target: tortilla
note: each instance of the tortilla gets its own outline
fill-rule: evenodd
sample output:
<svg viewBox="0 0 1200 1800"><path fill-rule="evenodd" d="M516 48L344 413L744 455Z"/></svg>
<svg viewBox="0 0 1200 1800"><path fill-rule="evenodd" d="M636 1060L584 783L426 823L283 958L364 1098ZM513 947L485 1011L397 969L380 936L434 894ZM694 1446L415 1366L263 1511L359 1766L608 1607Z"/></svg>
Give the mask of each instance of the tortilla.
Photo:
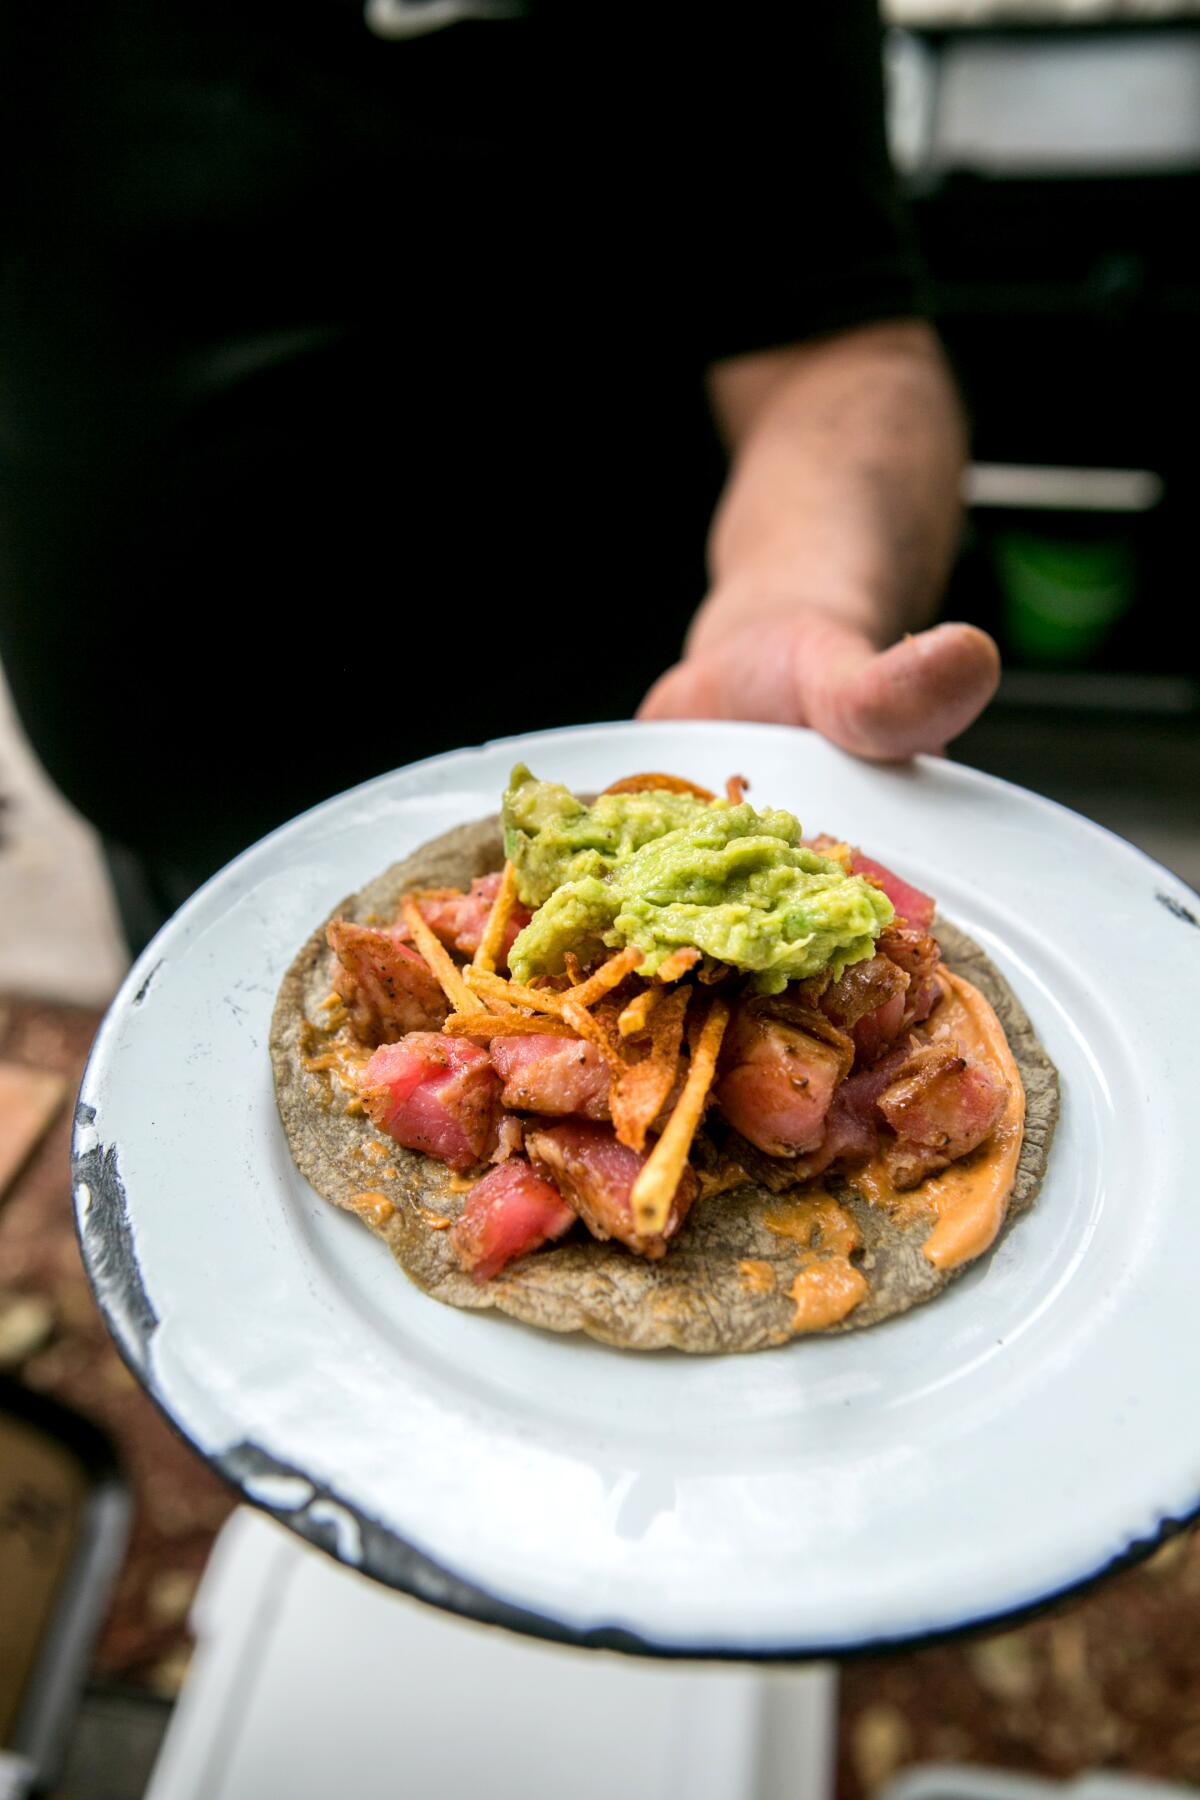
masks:
<svg viewBox="0 0 1200 1800"><path fill-rule="evenodd" d="M780 1208L780 1195L760 1180L742 1180L699 1199L662 1261L647 1261L617 1244L579 1237L535 1251L481 1285L459 1270L444 1225L464 1208L464 1186L443 1163L395 1144L360 1114L345 1111L352 1097L324 1075L303 1069L305 1024L324 1025L334 962L321 924L297 956L282 983L272 1022L271 1045L280 1114L296 1165L321 1196L359 1216L383 1240L414 1283L442 1302L469 1309L497 1308L528 1324L557 1332L580 1331L611 1346L643 1350L671 1347L696 1354L759 1350L791 1340L795 1305L791 1289L799 1268L796 1241L764 1222ZM1058 1113L1058 1077L1015 994L976 944L940 919L934 925L947 965L984 993L1002 1022L1027 1092L1026 1128L1014 1186L1001 1236L1032 1203L1043 1179ZM854 1216L864 1247L855 1260L870 1289L843 1321L816 1335L865 1328L935 1297L963 1269L938 1270L921 1253L931 1220L898 1218L866 1202L841 1180L821 1183ZM467 887L473 878L503 867L499 822L491 819L450 830L371 882L332 913L362 923L390 921L411 889ZM701 1137L695 1151L696 1165L720 1172L723 1152L709 1137Z"/></svg>

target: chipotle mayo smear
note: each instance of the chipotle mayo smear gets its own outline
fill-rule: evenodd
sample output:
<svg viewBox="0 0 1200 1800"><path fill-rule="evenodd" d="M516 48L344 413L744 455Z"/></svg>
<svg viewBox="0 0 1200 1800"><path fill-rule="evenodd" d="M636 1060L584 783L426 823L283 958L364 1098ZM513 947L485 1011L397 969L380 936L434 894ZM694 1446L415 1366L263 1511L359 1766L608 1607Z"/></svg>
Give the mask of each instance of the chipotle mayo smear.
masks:
<svg viewBox="0 0 1200 1800"><path fill-rule="evenodd" d="M805 1253L790 1289L795 1308L790 1328L796 1334L824 1329L840 1322L870 1292L864 1275L850 1263L851 1253L862 1245L862 1235L852 1216L834 1198L820 1191L803 1195L764 1214L763 1222L772 1233L795 1240Z"/></svg>

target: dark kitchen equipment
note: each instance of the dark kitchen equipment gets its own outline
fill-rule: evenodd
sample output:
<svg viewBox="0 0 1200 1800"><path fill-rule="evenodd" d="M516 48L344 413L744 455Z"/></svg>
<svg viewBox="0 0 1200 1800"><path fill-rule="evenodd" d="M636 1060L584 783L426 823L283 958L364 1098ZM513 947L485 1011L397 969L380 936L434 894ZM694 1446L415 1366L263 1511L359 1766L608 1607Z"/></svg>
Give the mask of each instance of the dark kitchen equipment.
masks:
<svg viewBox="0 0 1200 1800"><path fill-rule="evenodd" d="M972 619L997 634L1009 673L1005 691L1023 704L1163 712L1200 719L1200 672L1186 597L1194 587L1194 503L1200 472L1195 425L1200 278L1193 223L1200 212L1200 19L1185 16L1153 25L1056 24L1051 6L1038 6L1038 26L968 29L954 0L892 0L891 18L911 23L890 39L893 145L907 185L920 246L931 275L932 303L971 411L976 468L965 547L947 599L946 616Z"/></svg>

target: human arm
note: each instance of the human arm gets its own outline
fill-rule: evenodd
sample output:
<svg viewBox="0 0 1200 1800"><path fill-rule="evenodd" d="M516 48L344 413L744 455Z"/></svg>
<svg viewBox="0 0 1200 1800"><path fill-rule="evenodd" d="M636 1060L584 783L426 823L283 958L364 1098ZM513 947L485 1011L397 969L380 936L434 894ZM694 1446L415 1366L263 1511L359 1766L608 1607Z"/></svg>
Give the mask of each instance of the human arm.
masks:
<svg viewBox="0 0 1200 1800"><path fill-rule="evenodd" d="M973 720L994 693L1000 665L992 640L974 627L949 623L924 632L949 568L957 535L965 434L957 396L935 335L922 320L904 319L853 329L787 347L728 358L710 370L710 399L731 457L730 473L709 536L710 591L691 624L683 660L656 682L641 708L642 717L730 717L812 725L838 744L866 757L895 758L941 747Z"/></svg>

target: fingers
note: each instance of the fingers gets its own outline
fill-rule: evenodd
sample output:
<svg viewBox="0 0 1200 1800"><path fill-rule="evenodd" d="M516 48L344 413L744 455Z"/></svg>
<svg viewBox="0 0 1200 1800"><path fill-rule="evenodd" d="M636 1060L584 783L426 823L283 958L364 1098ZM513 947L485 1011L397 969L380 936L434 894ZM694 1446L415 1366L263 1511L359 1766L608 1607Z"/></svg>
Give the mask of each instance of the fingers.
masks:
<svg viewBox="0 0 1200 1800"><path fill-rule="evenodd" d="M859 672L875 653L866 636L823 613L812 612L757 622L728 635L669 670L649 692L638 715L645 718L686 717L735 718L790 724L809 724L810 690L827 678L843 684Z"/></svg>
<svg viewBox="0 0 1200 1800"><path fill-rule="evenodd" d="M992 698L999 676L999 657L991 638L974 627L950 623L910 637L880 653L861 632L815 612L745 629L667 672L645 697L639 717L737 718L810 725L846 749L871 759L900 760L922 750L937 750L966 727Z"/></svg>
<svg viewBox="0 0 1200 1800"><path fill-rule="evenodd" d="M709 719L737 716L725 710L721 685L707 659L691 658L668 669L649 690L638 709L638 719Z"/></svg>

